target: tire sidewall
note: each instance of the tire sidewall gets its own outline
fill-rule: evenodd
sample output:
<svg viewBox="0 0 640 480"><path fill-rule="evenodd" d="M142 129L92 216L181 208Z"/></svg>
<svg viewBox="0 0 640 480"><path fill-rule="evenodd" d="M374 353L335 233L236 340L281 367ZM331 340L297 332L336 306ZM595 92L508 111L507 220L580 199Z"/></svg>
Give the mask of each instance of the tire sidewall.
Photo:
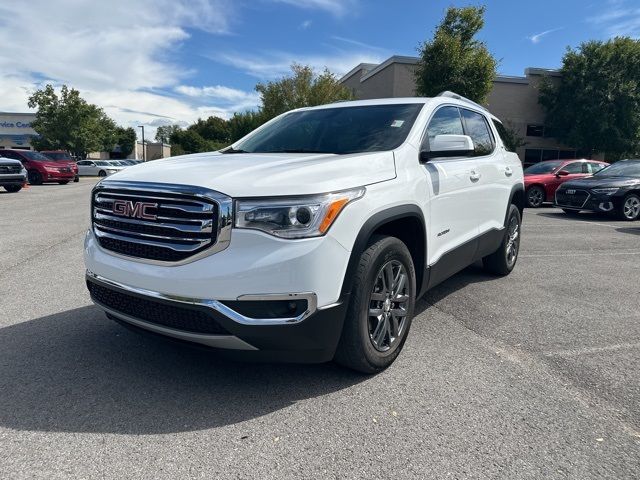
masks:
<svg viewBox="0 0 640 480"><path fill-rule="evenodd" d="M628 221L633 221L638 220L639 217L640 219L640 215L636 215L634 218L630 218L625 215L624 212L624 207L629 198L634 197L640 200L640 195L634 193L630 193L624 197L620 205L620 217L625 220Z"/></svg>
<svg viewBox="0 0 640 480"><path fill-rule="evenodd" d="M539 186L532 186L527 190L526 195L526 202L528 207L533 208L537 208L541 207L544 202L545 194L545 193L544 189ZM529 197L530 193L531 192L535 190L539 190L541 192L543 200L542 200L540 204L536 205L531 205L529 201Z"/></svg>
<svg viewBox="0 0 640 480"><path fill-rule="evenodd" d="M512 204L510 207L505 227L505 235L501 249L502 255L503 255L506 268L510 271L514 269L519 257L520 251L520 245L522 225L522 220L520 212L516 206ZM507 254L507 248L509 236L509 227L511 220L515 216L518 223L518 248L517 252L516 257L512 265L508 265Z"/></svg>
<svg viewBox="0 0 640 480"><path fill-rule="evenodd" d="M409 333L412 319L415 310L416 292L416 279L415 270L411 256L405 245L398 239L391 237L388 242L369 266L365 279L361 286L363 290L361 295L357 313L358 323L358 331L367 361L375 368L380 369L386 368L399 354ZM408 274L410 297L404 331L401 338L386 352L381 352L374 348L369 336L368 319L370 295L379 272L383 265L392 260L397 260L403 265Z"/></svg>

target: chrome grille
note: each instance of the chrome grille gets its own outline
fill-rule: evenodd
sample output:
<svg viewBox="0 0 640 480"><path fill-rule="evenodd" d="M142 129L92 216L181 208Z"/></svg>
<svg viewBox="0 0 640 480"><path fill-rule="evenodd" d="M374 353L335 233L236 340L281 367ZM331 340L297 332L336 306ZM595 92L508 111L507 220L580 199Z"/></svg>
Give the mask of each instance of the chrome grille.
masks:
<svg viewBox="0 0 640 480"><path fill-rule="evenodd" d="M92 221L93 231L101 247L116 253L149 261L170 262L191 261L195 255L214 253L223 249L228 245L231 225L231 199L217 192L196 187L165 184L109 181L103 181L94 190L92 200Z"/></svg>
<svg viewBox="0 0 640 480"><path fill-rule="evenodd" d="M0 174L20 174L22 169L23 168L19 165L0 165Z"/></svg>

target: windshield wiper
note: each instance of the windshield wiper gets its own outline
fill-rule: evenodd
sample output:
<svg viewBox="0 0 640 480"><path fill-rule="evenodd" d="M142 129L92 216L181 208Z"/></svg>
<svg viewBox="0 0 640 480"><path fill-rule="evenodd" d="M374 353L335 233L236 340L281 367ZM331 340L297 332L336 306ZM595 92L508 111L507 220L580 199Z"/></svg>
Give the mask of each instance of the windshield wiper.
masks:
<svg viewBox="0 0 640 480"><path fill-rule="evenodd" d="M251 153L241 149L235 149L232 147L230 147L226 149L220 152L224 154L245 153Z"/></svg>

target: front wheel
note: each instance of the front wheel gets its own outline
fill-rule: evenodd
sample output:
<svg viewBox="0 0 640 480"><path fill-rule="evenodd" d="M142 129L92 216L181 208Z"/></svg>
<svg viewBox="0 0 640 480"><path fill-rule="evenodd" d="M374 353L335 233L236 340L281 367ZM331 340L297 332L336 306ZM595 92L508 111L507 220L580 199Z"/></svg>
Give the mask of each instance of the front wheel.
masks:
<svg viewBox="0 0 640 480"><path fill-rule="evenodd" d="M391 365L400 352L408 335L415 306L416 288L416 279L415 270L410 252L404 243L395 237L375 236L361 256L352 287L352 293L343 330L336 353L335 360L342 365L367 374L379 372Z"/></svg>
<svg viewBox="0 0 640 480"><path fill-rule="evenodd" d="M537 208L541 207L544 201L545 197L545 192L543 188L538 186L533 186L527 190L526 198L527 200L527 206L533 208Z"/></svg>
<svg viewBox="0 0 640 480"><path fill-rule="evenodd" d="M22 185L5 185L4 187L7 192L11 193L15 193L21 190L22 189Z"/></svg>
<svg viewBox="0 0 640 480"><path fill-rule="evenodd" d="M514 268L518 257L520 241L521 219L520 212L516 206L511 204L508 212L506 226L503 240L499 248L493 253L483 258L483 265L486 271L499 275L508 275Z"/></svg>
<svg viewBox="0 0 640 480"><path fill-rule="evenodd" d="M640 198L637 194L631 193L626 196L621 204L619 215L623 220L632 221L637 220L640 216Z"/></svg>
<svg viewBox="0 0 640 480"><path fill-rule="evenodd" d="M106 172L104 170L100 170L98 174L99 177L104 177L106 176Z"/></svg>
<svg viewBox="0 0 640 480"><path fill-rule="evenodd" d="M42 175L36 170L30 170L28 173L28 180L31 185L39 185L43 183Z"/></svg>

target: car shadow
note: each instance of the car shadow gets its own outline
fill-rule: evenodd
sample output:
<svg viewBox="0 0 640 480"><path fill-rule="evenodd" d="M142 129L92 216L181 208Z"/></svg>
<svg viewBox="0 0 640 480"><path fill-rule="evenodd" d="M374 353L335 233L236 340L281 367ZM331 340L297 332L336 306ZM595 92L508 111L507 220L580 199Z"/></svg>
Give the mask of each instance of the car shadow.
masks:
<svg viewBox="0 0 640 480"><path fill-rule="evenodd" d="M364 381L367 377L331 364L307 365L240 363L223 360L209 351L196 349L133 333L111 321L96 307L88 306L20 323L0 329L0 426L18 430L134 434L156 434L198 430L238 423L282 409L298 401L331 393Z"/></svg>
<svg viewBox="0 0 640 480"><path fill-rule="evenodd" d="M571 221L593 221L597 220L600 221L604 220L609 221L617 221L616 217L610 214L605 213L591 212L582 212L572 215L566 213L561 210L557 209L555 211L541 212L536 214L548 218L563 219Z"/></svg>
<svg viewBox="0 0 640 480"><path fill-rule="evenodd" d="M617 228L616 231L618 232L630 234L635 235L640 235L640 226L636 227L629 227Z"/></svg>

